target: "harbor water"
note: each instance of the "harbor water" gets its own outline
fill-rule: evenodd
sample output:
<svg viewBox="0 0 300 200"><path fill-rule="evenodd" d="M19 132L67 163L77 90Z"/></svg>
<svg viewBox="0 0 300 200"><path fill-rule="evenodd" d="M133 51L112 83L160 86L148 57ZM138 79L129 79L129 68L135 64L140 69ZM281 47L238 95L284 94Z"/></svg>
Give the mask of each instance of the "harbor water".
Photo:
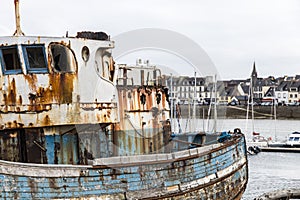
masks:
<svg viewBox="0 0 300 200"><path fill-rule="evenodd" d="M246 190L243 196L242 200L252 200L257 197L267 192L278 190L296 188L300 189L300 175L299 171L300 167L300 161L298 153L280 153L266 152L262 152L256 155L248 157L249 165L249 179Z"/></svg>
<svg viewBox="0 0 300 200"><path fill-rule="evenodd" d="M295 188L300 188L300 161L298 153L280 153L263 152L252 156L248 156L249 164L249 179L246 190L243 196L242 200L251 200L267 192L284 189ZM250 119L248 122L244 119L222 119L217 121L217 131L232 131L236 128L240 128L245 134L247 139L251 139L252 130L259 133L263 136L267 138L271 137L273 140L282 141L286 140L288 135L289 134L295 131L300 131L300 120L254 120L253 123ZM179 121L181 129L184 131L194 126L199 131L213 128L213 120L205 121L207 120L197 119L195 121L183 119ZM175 127L177 123L173 122Z"/></svg>
<svg viewBox="0 0 300 200"><path fill-rule="evenodd" d="M251 121L253 120L237 119L218 119L216 123L216 131L232 131L236 128L240 128L245 135L247 140L251 140L253 131L260 134L266 138L272 138L273 141L285 141L290 133L296 131L300 131L300 120L283 120L265 119L257 120ZM189 120L185 119L178 120L173 120L172 123L173 130L178 131L180 126L182 132L188 132L192 130L201 131L212 132L214 127L214 120L190 119Z"/></svg>

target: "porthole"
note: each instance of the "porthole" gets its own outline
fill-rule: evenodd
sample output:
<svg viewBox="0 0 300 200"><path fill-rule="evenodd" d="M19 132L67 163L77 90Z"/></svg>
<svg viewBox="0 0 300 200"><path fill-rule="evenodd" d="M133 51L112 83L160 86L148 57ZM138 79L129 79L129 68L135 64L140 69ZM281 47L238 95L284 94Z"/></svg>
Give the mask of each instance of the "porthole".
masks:
<svg viewBox="0 0 300 200"><path fill-rule="evenodd" d="M89 48L85 46L82 48L82 53L81 51L82 55L82 59L86 62L89 60L90 53L89 52Z"/></svg>

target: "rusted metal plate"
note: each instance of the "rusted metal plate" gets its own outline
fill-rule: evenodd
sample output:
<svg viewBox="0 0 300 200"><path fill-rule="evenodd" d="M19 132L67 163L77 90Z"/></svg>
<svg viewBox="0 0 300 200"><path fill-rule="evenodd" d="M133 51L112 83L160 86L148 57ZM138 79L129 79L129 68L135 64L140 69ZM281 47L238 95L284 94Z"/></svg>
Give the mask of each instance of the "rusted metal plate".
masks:
<svg viewBox="0 0 300 200"><path fill-rule="evenodd" d="M166 152L165 151L171 135L170 129L169 116L168 95L165 91L165 86L162 85L160 73L157 68L150 66L133 66L121 65L117 80L117 87L119 100L120 114L120 122L114 126L114 143L118 148L117 152L115 151L114 155L125 155Z"/></svg>
<svg viewBox="0 0 300 200"><path fill-rule="evenodd" d="M99 125L70 125L68 126L61 126L42 128L20 129L5 131L0 131L0 153L1 151L0 159L2 160L19 162L30 163L53 164L87 164L93 159L112 156L113 150L113 144L106 128L104 128Z"/></svg>

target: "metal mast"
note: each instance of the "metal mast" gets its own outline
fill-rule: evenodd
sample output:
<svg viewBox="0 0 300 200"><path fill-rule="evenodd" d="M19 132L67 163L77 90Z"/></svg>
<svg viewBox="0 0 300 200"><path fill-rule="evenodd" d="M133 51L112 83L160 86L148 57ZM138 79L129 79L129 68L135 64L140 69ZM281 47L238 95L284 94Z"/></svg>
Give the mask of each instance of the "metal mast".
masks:
<svg viewBox="0 0 300 200"><path fill-rule="evenodd" d="M196 70L194 73L194 91L193 106L193 131L196 131L196 85L197 87L196 80L197 80L196 77Z"/></svg>
<svg viewBox="0 0 300 200"><path fill-rule="evenodd" d="M217 76L215 73L215 77L214 90L214 94L215 98L214 103L214 128L213 130L215 134L217 131Z"/></svg>
<svg viewBox="0 0 300 200"><path fill-rule="evenodd" d="M21 29L20 20L19 4L19 0L14 0L15 8L15 12L16 26L16 30L14 34L12 35L16 36L20 36L25 35L22 31Z"/></svg>

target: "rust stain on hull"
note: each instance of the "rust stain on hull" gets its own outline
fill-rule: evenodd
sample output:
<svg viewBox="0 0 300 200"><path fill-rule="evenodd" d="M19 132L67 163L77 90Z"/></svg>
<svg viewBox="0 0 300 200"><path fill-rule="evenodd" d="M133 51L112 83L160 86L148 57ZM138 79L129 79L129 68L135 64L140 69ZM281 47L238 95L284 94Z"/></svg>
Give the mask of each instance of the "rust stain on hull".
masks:
<svg viewBox="0 0 300 200"><path fill-rule="evenodd" d="M74 81L75 83L77 79L75 74L69 73L65 73L67 74L52 74L50 75L49 84L50 85L52 86L52 93L54 100L60 104L71 103L72 103L72 98L74 86Z"/></svg>

